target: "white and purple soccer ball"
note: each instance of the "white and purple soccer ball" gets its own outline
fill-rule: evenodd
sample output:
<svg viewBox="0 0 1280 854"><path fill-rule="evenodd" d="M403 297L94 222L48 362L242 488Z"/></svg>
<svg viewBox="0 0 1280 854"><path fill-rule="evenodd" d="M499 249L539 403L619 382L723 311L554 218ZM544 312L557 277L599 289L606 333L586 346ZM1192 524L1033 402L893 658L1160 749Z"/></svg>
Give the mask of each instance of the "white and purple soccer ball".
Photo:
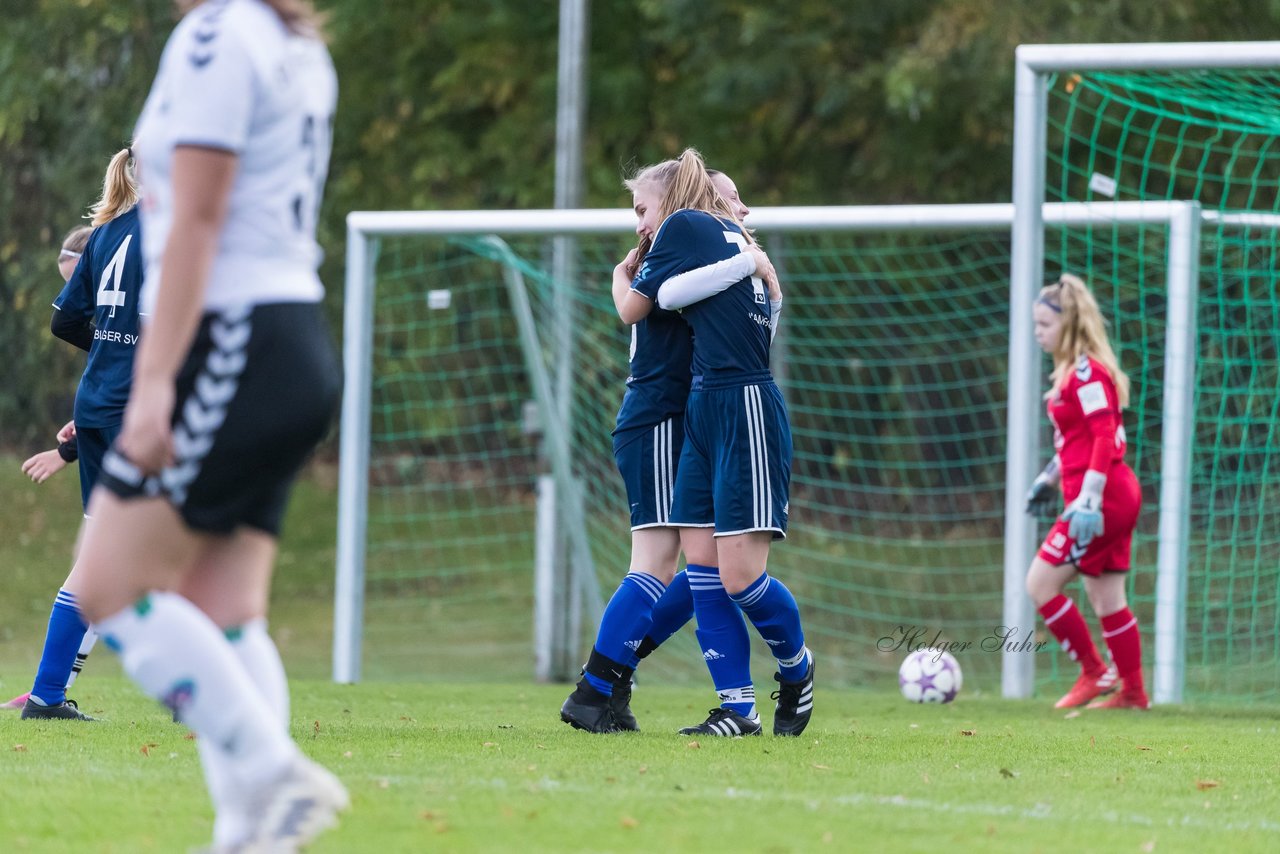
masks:
<svg viewBox="0 0 1280 854"><path fill-rule="evenodd" d="M901 692L907 700L918 703L948 703L955 699L962 686L962 671L954 656L947 652L930 648L923 648L910 653L900 666L899 681Z"/></svg>

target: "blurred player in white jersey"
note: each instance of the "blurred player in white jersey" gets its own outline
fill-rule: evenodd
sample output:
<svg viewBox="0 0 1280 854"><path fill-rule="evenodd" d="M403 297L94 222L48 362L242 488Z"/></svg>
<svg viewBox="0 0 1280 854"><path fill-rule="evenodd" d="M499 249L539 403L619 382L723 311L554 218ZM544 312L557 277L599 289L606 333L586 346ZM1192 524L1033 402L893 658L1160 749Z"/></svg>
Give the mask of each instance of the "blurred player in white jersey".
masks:
<svg viewBox="0 0 1280 854"><path fill-rule="evenodd" d="M145 324L122 431L104 460L81 550L83 610L141 689L167 704L196 734L215 811L215 848L294 851L334 822L349 798L337 778L305 757L288 735L288 686L277 650L266 632L265 618L277 537L292 481L333 418L341 375L322 311L315 223L328 164L337 82L315 13L303 0L211 0L192 6L170 37L135 133L142 188Z"/></svg>

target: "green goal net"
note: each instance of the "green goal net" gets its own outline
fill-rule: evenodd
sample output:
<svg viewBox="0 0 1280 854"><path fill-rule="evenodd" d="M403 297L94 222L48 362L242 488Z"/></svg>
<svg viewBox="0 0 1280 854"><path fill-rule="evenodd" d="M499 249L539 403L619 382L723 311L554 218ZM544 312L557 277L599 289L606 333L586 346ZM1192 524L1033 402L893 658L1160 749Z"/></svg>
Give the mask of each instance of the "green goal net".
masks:
<svg viewBox="0 0 1280 854"><path fill-rule="evenodd" d="M1186 635L1186 695L1188 699L1280 699L1280 506L1274 502L1280 485L1280 352L1280 298L1277 294L1277 182L1280 178L1280 72L1254 69L1063 73L1049 78L1046 190L1047 201L1086 202L1194 199L1206 211L1201 230L1192 444ZM1136 235L1104 224L1045 230L1046 274L1066 268L1086 275L1111 322L1122 364L1134 382L1133 402L1126 418L1132 461L1144 486L1145 505L1136 548L1132 595L1145 628L1150 627L1154 595L1150 556L1154 534L1162 431L1164 228L1145 228Z"/></svg>
<svg viewBox="0 0 1280 854"><path fill-rule="evenodd" d="M974 649L962 657L971 686L992 689L1000 666L995 631L1000 617L1008 246L1007 231L987 231L762 234L783 269L789 300L773 361L791 412L795 447L790 538L776 546L769 567L795 591L829 684L889 687L908 645L969 639ZM552 469L533 400L536 391L509 292L512 270L530 303L540 369L554 377L569 353L566 439L584 510L576 521L586 532L599 597L607 598L628 568L629 534L625 497L612 458L610 431L626 378L629 334L616 318L607 288L612 268L631 243L624 237L576 236L578 272L567 303L558 300L546 238L385 238L380 242L374 324L370 484L364 658L369 677L529 677L531 666L537 476ZM705 683L707 674L689 629L645 662L641 678ZM584 656L596 627L586 607L575 644ZM761 646L757 678L771 682L772 661Z"/></svg>

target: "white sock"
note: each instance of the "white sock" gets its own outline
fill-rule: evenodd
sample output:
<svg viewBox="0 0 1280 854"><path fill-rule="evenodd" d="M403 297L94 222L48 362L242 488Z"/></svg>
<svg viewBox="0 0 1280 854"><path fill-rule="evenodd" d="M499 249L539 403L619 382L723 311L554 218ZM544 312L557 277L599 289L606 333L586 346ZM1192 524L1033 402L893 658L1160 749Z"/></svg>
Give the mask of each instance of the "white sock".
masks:
<svg viewBox="0 0 1280 854"><path fill-rule="evenodd" d="M258 618L243 625L231 641L232 648L260 693L287 734L290 720L290 698L287 678L279 652L267 630L267 621L263 618Z"/></svg>
<svg viewBox="0 0 1280 854"><path fill-rule="evenodd" d="M253 790L280 776L298 754L298 749L277 724L274 714L248 676L224 635L205 614L177 593L155 592L96 625L109 646L120 653L124 669L145 693L175 709L180 719L227 760L233 778L240 785Z"/></svg>
<svg viewBox="0 0 1280 854"><path fill-rule="evenodd" d="M225 633L234 652L265 702L269 705L287 735L289 725L289 697L287 681L278 650L268 633L266 620L258 618L240 627L229 628ZM204 739L198 739L197 744L215 812L213 840L216 845L230 848L248 841L252 829L249 803L241 795L241 790L236 785L230 761Z"/></svg>
<svg viewBox="0 0 1280 854"><path fill-rule="evenodd" d="M78 650L76 658L66 684L66 689L70 689L80 673L88 656L94 647L98 638L98 633L92 628L88 628Z"/></svg>

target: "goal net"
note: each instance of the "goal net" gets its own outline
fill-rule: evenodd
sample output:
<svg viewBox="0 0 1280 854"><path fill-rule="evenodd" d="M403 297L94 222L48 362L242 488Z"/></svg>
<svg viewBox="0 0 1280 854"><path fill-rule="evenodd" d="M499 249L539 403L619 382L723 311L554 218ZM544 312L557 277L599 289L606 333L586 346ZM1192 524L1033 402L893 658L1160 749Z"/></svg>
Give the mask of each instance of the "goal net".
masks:
<svg viewBox="0 0 1280 854"><path fill-rule="evenodd" d="M1044 275L1050 279L1063 269L1078 272L1090 282L1107 317L1122 365L1133 380L1133 400L1125 419L1132 463L1144 487L1144 510L1139 525L1130 587L1150 654L1156 601L1176 587L1161 588L1153 570L1160 516L1167 509L1160 476L1165 451L1187 455L1180 613L1162 628L1178 632L1176 656L1184 670L1167 689L1191 699L1280 699L1280 506L1273 501L1280 483L1280 356L1276 329L1280 306L1277 290L1277 182L1280 177L1280 51L1273 45L1172 45L1035 47L1019 56L1038 66L1045 91L1044 201L1093 204L1162 200L1193 201L1201 205L1196 280L1191 296L1189 448L1167 449L1167 393L1165 228L1150 224L1137 232L1102 221L1044 229ZM1055 650L1038 678L1052 679L1075 666ZM1047 425L1043 425L1041 448L1047 448Z"/></svg>

